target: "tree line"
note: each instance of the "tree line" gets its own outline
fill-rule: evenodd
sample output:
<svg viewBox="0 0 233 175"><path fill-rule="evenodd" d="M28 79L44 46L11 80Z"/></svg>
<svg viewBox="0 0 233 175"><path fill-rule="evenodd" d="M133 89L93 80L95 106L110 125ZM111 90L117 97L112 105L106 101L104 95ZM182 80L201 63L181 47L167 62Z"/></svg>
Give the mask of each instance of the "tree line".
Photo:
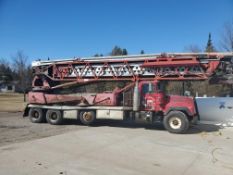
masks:
<svg viewBox="0 0 233 175"><path fill-rule="evenodd" d="M183 94L185 90L189 91L192 96L201 96L205 95L210 96L233 96L233 85L231 84L216 84L216 82L209 83L208 79L205 81L200 81L192 82L194 81L178 82L170 82L168 87L167 85L167 89L170 93L179 94ZM207 42L205 48L200 48L199 46L195 45L191 45L188 47L186 47L186 51L194 52L197 53L205 51L203 52L216 52L220 51L233 52L233 19L232 21L225 24L223 28L223 32L221 36L219 48L219 50L215 47L212 41L211 34L212 33L209 33Z"/></svg>
<svg viewBox="0 0 233 175"><path fill-rule="evenodd" d="M126 48L122 48L118 46L114 46L112 50L107 56L121 56L128 55L128 52ZM96 53L94 56L95 57L103 57L104 56L101 52L101 54ZM146 51L142 50L141 49L140 54L145 54L145 52Z"/></svg>
<svg viewBox="0 0 233 175"><path fill-rule="evenodd" d="M214 45L213 45L211 37L211 33L209 33L208 40L205 48L203 48L199 46L196 44L192 44L188 46L185 47L184 50L187 51L198 53L199 52L216 52L220 51L233 52L233 19L232 21L226 22L223 27L223 30L220 36L220 39L219 44L217 49Z"/></svg>
<svg viewBox="0 0 233 175"><path fill-rule="evenodd" d="M28 65L28 58L24 53L23 51L17 51L17 53L12 57L11 62L8 61L2 58L0 60L0 83L7 84L11 83L13 82L16 87L18 88L16 88L18 92L24 92L24 93L30 89L32 80L32 69L30 65L29 63Z"/></svg>

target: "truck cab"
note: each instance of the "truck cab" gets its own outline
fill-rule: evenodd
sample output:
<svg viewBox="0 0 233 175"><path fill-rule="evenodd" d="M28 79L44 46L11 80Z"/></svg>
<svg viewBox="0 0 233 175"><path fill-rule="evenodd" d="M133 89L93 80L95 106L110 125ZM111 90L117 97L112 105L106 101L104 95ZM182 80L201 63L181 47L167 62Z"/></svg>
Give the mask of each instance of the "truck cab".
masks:
<svg viewBox="0 0 233 175"><path fill-rule="evenodd" d="M196 119L196 113L194 99L190 97L174 95L167 95L165 92L165 87L163 83L156 81L142 81L139 83L140 101L140 111L144 111L145 115L151 117L146 117L146 121L162 121L166 129L171 132L180 133L185 132L189 128L189 124L191 121Z"/></svg>

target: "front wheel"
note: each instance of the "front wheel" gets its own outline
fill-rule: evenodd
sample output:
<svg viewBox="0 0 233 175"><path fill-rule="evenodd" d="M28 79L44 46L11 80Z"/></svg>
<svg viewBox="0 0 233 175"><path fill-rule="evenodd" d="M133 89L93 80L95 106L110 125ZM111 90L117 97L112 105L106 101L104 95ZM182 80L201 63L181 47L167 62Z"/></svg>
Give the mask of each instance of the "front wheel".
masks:
<svg viewBox="0 0 233 175"><path fill-rule="evenodd" d="M187 117L183 112L179 111L172 111L170 112L164 117L163 122L164 126L166 129L167 130L172 133L177 133L181 134L184 133L188 130L189 126L189 121Z"/></svg>

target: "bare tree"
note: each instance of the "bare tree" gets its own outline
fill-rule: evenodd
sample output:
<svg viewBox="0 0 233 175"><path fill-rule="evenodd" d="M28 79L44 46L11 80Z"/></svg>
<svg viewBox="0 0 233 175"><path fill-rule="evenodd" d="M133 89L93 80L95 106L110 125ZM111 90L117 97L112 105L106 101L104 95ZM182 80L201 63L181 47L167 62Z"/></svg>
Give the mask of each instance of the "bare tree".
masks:
<svg viewBox="0 0 233 175"><path fill-rule="evenodd" d="M180 91L180 94L184 95L184 94L186 90L190 92L192 95L196 95L194 94L194 90L193 86L196 84L190 81L183 81L181 82L180 83L177 88L181 88L179 89L182 90L182 94ZM202 49L197 45L192 44L190 45L185 47L184 50L184 51L188 52L197 53L201 53L202 51Z"/></svg>
<svg viewBox="0 0 233 175"><path fill-rule="evenodd" d="M233 20L230 22L225 23L223 31L221 38L220 44L222 49L229 52L233 51Z"/></svg>
<svg viewBox="0 0 233 175"><path fill-rule="evenodd" d="M17 73L19 89L23 92L25 93L28 88L29 86L30 88L31 78L32 76L30 72L31 69L29 65L28 64L28 57L24 54L22 50L18 51L17 52L12 58L13 63L13 67L16 73Z"/></svg>
<svg viewBox="0 0 233 175"><path fill-rule="evenodd" d="M0 59L0 64L5 66L6 67L10 66L9 65L9 63L7 59L1 58Z"/></svg>
<svg viewBox="0 0 233 175"><path fill-rule="evenodd" d="M185 51L194 53L198 53L202 52L202 50L199 46L195 45L191 44L193 45L186 46L184 49Z"/></svg>

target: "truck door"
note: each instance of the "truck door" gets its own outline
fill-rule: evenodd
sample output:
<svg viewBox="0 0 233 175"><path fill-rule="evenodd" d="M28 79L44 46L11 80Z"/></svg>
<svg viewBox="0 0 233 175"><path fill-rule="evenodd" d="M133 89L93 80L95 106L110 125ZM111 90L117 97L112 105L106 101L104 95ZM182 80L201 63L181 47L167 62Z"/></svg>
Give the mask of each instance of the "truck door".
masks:
<svg viewBox="0 0 233 175"><path fill-rule="evenodd" d="M140 102L141 100L141 105L140 105L142 110L145 110L147 107L147 101L149 95L150 97L152 93L153 94L155 89L154 86L153 82L143 82L141 86L141 97Z"/></svg>
<svg viewBox="0 0 233 175"><path fill-rule="evenodd" d="M164 104L165 96L164 92L160 89L162 88L161 84L155 81L151 82L146 82L142 83L141 88L141 108L142 110L151 111L158 111L162 110L163 104Z"/></svg>

